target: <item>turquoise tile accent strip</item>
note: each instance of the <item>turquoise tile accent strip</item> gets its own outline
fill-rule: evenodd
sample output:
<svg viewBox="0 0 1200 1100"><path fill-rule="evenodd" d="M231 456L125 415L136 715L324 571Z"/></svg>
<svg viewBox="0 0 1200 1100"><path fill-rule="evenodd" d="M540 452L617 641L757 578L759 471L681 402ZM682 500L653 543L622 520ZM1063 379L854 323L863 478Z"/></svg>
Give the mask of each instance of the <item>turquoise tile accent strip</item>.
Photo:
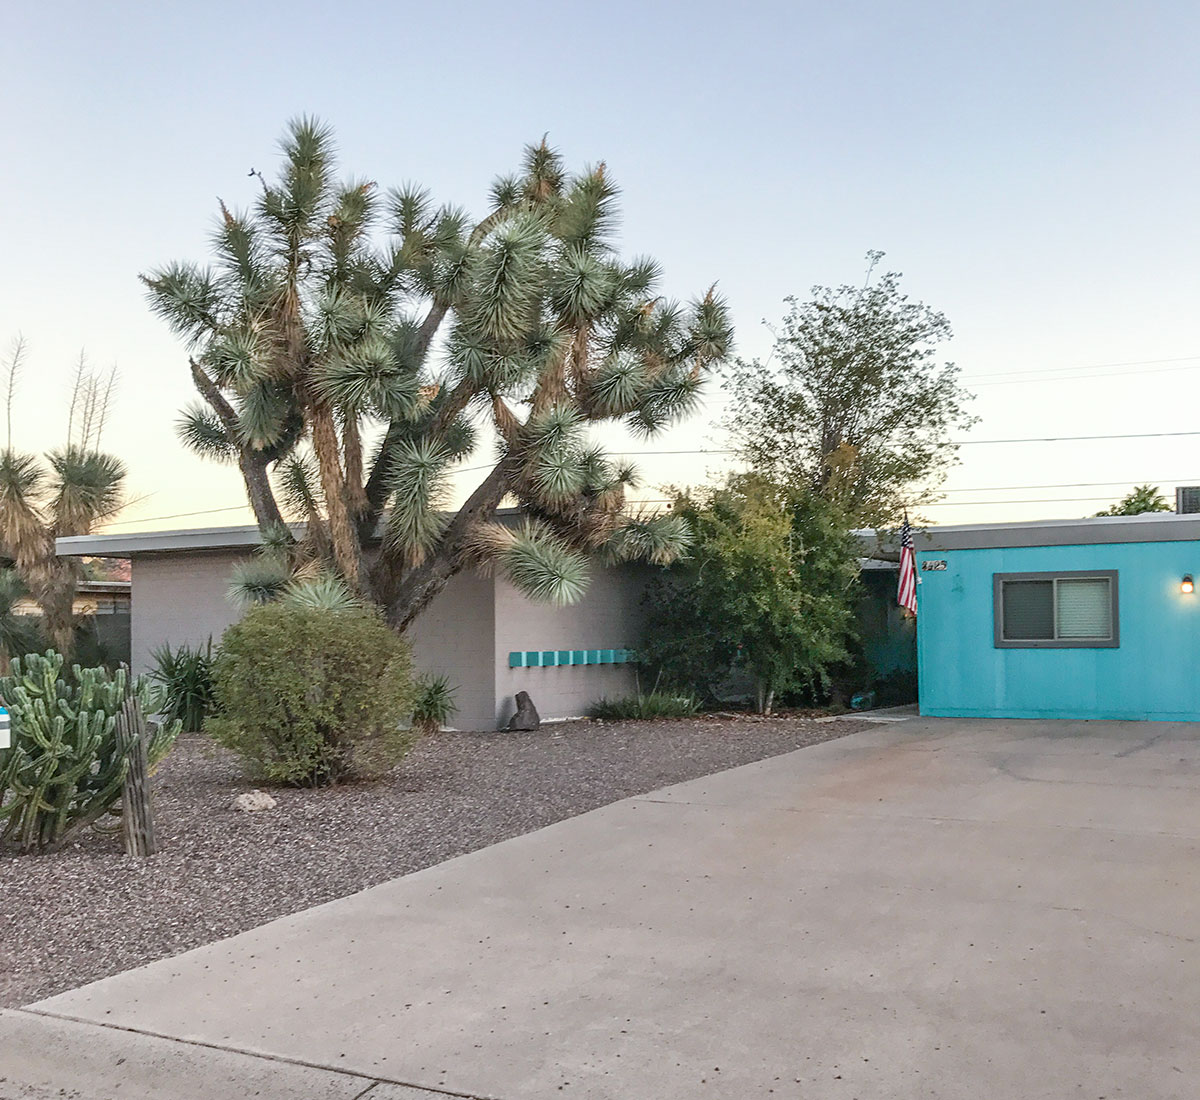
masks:
<svg viewBox="0 0 1200 1100"><path fill-rule="evenodd" d="M636 661L636 652L631 649L591 650L519 651L513 651L508 654L508 667L513 668L558 667L630 663Z"/></svg>

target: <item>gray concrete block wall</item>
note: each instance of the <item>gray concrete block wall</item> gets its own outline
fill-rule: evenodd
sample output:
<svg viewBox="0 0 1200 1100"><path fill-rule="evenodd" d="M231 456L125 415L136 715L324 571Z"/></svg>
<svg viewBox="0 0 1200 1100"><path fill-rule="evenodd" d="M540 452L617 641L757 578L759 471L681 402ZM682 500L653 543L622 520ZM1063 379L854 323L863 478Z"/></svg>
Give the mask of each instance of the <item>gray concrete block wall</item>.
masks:
<svg viewBox="0 0 1200 1100"><path fill-rule="evenodd" d="M458 689L456 699L459 709L449 724L464 730L495 730L495 687L492 673L494 661L495 607L492 579L467 572L452 578L446 588L414 622L406 635L413 649L414 664L417 671L446 675Z"/></svg>
<svg viewBox="0 0 1200 1100"><path fill-rule="evenodd" d="M502 727L513 713L515 692L527 690L544 720L583 716L592 702L601 697L627 694L635 690L636 677L629 665L609 665L536 668L509 668L509 653L514 651L636 648L641 638L642 620L641 600L650 572L643 566L626 566L609 569L594 567L588 592L578 604L560 608L529 600L504 579L496 579L495 683L496 703L495 722Z"/></svg>
<svg viewBox="0 0 1200 1100"><path fill-rule="evenodd" d="M240 618L240 610L226 598L233 565L247 554L239 551L134 556L131 571L131 662L134 673L148 671L153 665L151 652L166 643L173 647L183 644L193 646L204 645L211 636L215 646L226 629Z"/></svg>
<svg viewBox="0 0 1200 1100"><path fill-rule="evenodd" d="M580 717L597 697L627 694L635 689L635 676L630 666L611 665L525 669L508 667L509 651L561 649L609 649L637 647L641 632L641 596L650 571L632 566L594 570L588 593L578 605L560 608L528 600L507 582L467 572L457 575L408 630L416 671L446 675L457 688L458 711L451 724L463 730L494 730L503 726L513 712L515 691L528 690L544 719ZM202 646L211 636L215 644L241 613L226 597L233 565L247 556L246 551L192 552L137 556L132 563L132 662L135 672L151 668L151 652L162 644Z"/></svg>

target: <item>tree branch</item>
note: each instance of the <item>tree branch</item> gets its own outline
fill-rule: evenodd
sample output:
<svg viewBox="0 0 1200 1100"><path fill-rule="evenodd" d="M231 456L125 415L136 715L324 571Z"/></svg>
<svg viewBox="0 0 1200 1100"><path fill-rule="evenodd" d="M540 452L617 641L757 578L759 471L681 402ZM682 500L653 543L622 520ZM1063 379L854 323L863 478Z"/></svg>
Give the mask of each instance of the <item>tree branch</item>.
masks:
<svg viewBox="0 0 1200 1100"><path fill-rule="evenodd" d="M387 497L387 480L391 451L404 435L403 422L392 421L387 430L365 486L366 509L362 516L361 525L368 530L374 530ZM448 303L435 301L431 306L418 331L416 346L418 362L423 364L433 340L450 307Z"/></svg>
<svg viewBox="0 0 1200 1100"><path fill-rule="evenodd" d="M239 441L238 415L221 391L217 384L194 358L189 359L192 376L198 390L220 420L228 438L237 447L239 467L246 487L248 499L260 529L264 532L270 529L287 529L273 492L267 469L269 461L263 454Z"/></svg>
<svg viewBox="0 0 1200 1100"><path fill-rule="evenodd" d="M490 520L508 491L508 480L516 465L511 456L502 459L459 510L447 528L437 550L423 565L398 577L399 563L385 554L381 554L376 566L376 593L387 591L386 614L388 624L402 632L467 564L465 552L471 528L477 523Z"/></svg>

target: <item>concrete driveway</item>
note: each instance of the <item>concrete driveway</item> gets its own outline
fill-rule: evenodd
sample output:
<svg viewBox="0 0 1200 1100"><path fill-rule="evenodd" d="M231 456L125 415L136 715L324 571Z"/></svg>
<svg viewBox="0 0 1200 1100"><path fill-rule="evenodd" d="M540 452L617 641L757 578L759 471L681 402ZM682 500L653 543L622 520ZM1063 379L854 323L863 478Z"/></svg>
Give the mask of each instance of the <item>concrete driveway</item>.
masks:
<svg viewBox="0 0 1200 1100"><path fill-rule="evenodd" d="M1050 723L914 719L625 801L224 941L0 1016L0 1096L233 1097L237 1096L435 1100L440 1095L526 1100L790 1097L838 1100L921 1098L1193 1100L1200 1088L1200 727L1180 724Z"/></svg>

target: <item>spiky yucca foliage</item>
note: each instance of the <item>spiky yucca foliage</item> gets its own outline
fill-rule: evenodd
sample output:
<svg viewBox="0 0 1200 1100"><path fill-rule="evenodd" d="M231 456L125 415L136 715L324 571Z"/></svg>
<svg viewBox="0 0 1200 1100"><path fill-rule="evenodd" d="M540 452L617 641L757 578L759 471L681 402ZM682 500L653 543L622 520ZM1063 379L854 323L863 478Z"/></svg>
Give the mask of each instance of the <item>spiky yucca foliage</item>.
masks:
<svg viewBox="0 0 1200 1100"><path fill-rule="evenodd" d="M36 650L40 642L35 623L30 615L17 613L17 605L27 594L27 588L13 568L0 569L0 675L7 674L11 658Z"/></svg>
<svg viewBox="0 0 1200 1100"><path fill-rule="evenodd" d="M183 413L180 435L199 455L238 463L260 527L276 527L286 515L307 521L306 554L330 562L355 595L382 606L393 626L403 629L462 567L475 563L499 568L524 591L540 598L568 602L583 593L589 554L669 562L685 547L686 530L672 517L627 515L623 501L636 473L613 462L588 439L592 425L615 421L649 437L692 409L707 375L730 352L731 332L725 305L712 290L684 307L661 295L658 266L650 259L623 260L616 252L616 189L603 164L573 176L546 142L528 148L520 172L495 182L491 209L478 221L412 187L381 194L373 182L336 180L332 133L313 119L292 122L283 143L284 167L248 211L220 209L211 268L175 262L144 277L153 307L189 344L191 374L203 401ZM478 429L499 441L499 453L458 512L447 512L450 471L476 450ZM491 521L504 498L515 499L531 522L515 532L499 535ZM382 533L382 547L370 567L364 549Z"/></svg>

